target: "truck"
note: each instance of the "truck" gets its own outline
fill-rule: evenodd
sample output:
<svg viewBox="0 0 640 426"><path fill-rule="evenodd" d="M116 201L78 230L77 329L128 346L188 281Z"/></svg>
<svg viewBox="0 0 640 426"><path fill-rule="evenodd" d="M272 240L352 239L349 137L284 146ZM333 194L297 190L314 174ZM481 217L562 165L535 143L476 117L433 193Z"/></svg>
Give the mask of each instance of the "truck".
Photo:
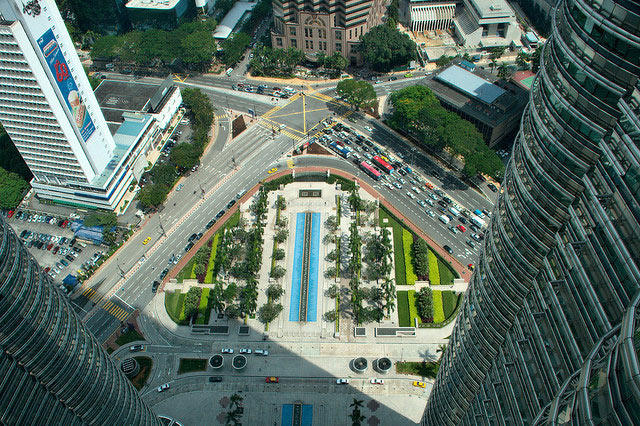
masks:
<svg viewBox="0 0 640 426"><path fill-rule="evenodd" d="M449 207L449 209L448 209L451 214L457 217L458 216L460 215L460 211L454 207L452 206L453 207Z"/></svg>
<svg viewBox="0 0 640 426"><path fill-rule="evenodd" d="M471 217L470 222L480 228L484 228L486 225L487 224L483 220L476 216L472 216L474 217Z"/></svg>
<svg viewBox="0 0 640 426"><path fill-rule="evenodd" d="M444 215L439 216L439 220L446 225L447 224L451 221L450 220L447 216L443 214Z"/></svg>
<svg viewBox="0 0 640 426"><path fill-rule="evenodd" d="M350 150L346 148L340 146L335 142L331 142L330 146L333 150L341 156L346 159L349 158L350 154Z"/></svg>

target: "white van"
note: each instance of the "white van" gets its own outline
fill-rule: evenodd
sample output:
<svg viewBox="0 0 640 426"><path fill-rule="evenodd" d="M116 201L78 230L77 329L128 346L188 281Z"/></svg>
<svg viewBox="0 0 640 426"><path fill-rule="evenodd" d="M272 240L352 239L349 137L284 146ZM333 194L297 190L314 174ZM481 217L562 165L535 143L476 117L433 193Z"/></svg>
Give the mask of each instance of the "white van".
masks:
<svg viewBox="0 0 640 426"><path fill-rule="evenodd" d="M451 221L450 220L446 215L443 215L439 216L439 219L442 223L447 224Z"/></svg>
<svg viewBox="0 0 640 426"><path fill-rule="evenodd" d="M451 214L457 217L458 216L460 215L460 211L454 207L449 207L449 209L448 209Z"/></svg>
<svg viewBox="0 0 640 426"><path fill-rule="evenodd" d="M483 220L476 216L473 216L470 220L471 223L479 227L479 228L483 228L486 224Z"/></svg>
<svg viewBox="0 0 640 426"><path fill-rule="evenodd" d="M234 69L230 67L230 69L229 67L226 71L226 75L229 76L230 76L233 70Z"/></svg>

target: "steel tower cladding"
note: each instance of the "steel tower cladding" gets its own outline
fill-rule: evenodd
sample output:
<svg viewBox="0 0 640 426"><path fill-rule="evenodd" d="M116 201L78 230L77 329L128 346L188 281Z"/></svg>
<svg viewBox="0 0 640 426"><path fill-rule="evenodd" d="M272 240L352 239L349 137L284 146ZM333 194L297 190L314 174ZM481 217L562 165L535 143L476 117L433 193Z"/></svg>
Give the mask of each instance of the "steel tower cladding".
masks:
<svg viewBox="0 0 640 426"><path fill-rule="evenodd" d="M597 424L604 418L619 424L640 424L640 386L638 357L633 345L634 321L640 287L640 140L638 79L640 69L640 3L626 0L565 0L558 5L553 16L552 34L541 56L541 64L513 151L481 255L448 346L423 419L424 425L489 424L527 425L545 423Z"/></svg>
<svg viewBox="0 0 640 426"><path fill-rule="evenodd" d="M0 396L0 423L10 425L48 424L53 425L160 425L159 421L134 388L79 319L64 297L60 294L25 248L19 238L4 221L0 218Z"/></svg>

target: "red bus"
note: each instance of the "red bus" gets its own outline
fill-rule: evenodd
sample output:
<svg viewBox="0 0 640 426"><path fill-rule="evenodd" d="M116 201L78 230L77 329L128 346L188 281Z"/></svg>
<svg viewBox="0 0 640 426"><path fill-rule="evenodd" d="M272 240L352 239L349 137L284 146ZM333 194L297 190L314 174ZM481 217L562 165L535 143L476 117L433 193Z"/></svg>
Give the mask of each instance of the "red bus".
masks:
<svg viewBox="0 0 640 426"><path fill-rule="evenodd" d="M360 162L360 167L364 172L375 180L379 180L381 177L381 173L371 166L368 162L364 161Z"/></svg>
<svg viewBox="0 0 640 426"><path fill-rule="evenodd" d="M377 155L373 157L373 159L374 163L378 166L384 171L389 174L392 174L394 170L393 166L392 166L381 158L381 157Z"/></svg>

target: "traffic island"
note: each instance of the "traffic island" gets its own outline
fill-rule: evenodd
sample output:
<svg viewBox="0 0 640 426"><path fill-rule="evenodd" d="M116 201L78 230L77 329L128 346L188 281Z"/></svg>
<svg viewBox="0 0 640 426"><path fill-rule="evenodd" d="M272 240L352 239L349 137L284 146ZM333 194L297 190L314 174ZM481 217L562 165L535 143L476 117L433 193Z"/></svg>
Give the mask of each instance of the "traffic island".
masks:
<svg viewBox="0 0 640 426"><path fill-rule="evenodd" d="M244 369L246 367L247 363L247 358L243 355L236 355L235 357L234 355L232 362L232 366L235 370L240 371Z"/></svg>
<svg viewBox="0 0 640 426"><path fill-rule="evenodd" d="M209 359L209 364L211 368L215 369L219 369L223 367L224 363L224 359L222 355L218 354L216 354Z"/></svg>
<svg viewBox="0 0 640 426"><path fill-rule="evenodd" d="M354 359L353 359L350 364L350 368L357 373L361 374L365 372L367 370L368 366L368 361L363 357L359 357Z"/></svg>
<svg viewBox="0 0 640 426"><path fill-rule="evenodd" d="M122 361L120 366L121 370L128 378L132 378L136 376L140 371L140 366L138 362L133 358L129 358Z"/></svg>

